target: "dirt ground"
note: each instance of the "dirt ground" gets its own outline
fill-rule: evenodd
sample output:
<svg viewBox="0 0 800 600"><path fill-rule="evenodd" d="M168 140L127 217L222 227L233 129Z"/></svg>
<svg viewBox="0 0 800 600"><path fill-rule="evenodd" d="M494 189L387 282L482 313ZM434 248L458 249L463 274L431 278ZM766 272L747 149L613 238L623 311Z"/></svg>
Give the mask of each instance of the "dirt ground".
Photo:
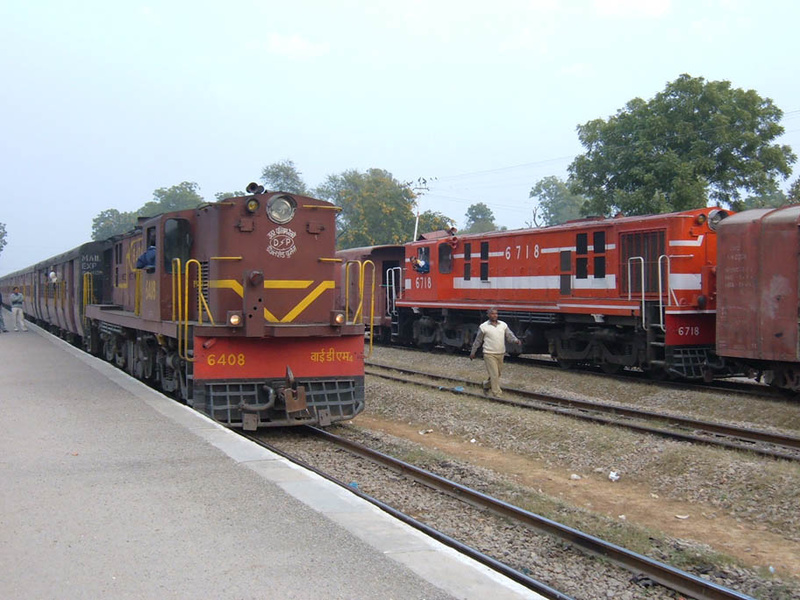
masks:
<svg viewBox="0 0 800 600"><path fill-rule="evenodd" d="M651 493L647 487L621 479L611 485L605 473L579 473L581 479L572 479L569 472L559 473L532 458L484 447L432 431L421 436L419 425L388 421L363 413L356 421L358 426L409 440L424 447L438 451L508 476L520 485L538 490L576 506L617 519L624 517L626 521L662 531L667 535L684 539L701 541L718 551L736 558L748 565L773 566L782 577L796 577L800 570L800 550L797 545L759 527L717 513L717 509L700 504L680 502L663 499Z"/></svg>

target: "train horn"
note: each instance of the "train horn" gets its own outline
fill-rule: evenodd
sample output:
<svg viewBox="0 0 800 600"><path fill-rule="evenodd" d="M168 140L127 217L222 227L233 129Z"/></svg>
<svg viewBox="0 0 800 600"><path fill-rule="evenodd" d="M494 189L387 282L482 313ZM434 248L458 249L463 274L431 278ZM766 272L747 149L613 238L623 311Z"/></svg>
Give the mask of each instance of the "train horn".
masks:
<svg viewBox="0 0 800 600"><path fill-rule="evenodd" d="M260 194L264 192L264 186L260 185L255 182L250 182L246 188L247 194Z"/></svg>

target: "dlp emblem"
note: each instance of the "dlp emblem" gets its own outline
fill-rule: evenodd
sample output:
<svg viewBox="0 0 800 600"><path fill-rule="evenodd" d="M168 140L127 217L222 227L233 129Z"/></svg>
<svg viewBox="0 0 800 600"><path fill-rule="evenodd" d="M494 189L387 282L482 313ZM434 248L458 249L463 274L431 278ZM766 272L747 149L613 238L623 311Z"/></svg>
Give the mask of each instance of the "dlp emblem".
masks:
<svg viewBox="0 0 800 600"><path fill-rule="evenodd" d="M294 241L296 233L290 229L280 226L269 232L268 237L269 244L266 250L272 255L279 258L287 258L293 255L297 250Z"/></svg>

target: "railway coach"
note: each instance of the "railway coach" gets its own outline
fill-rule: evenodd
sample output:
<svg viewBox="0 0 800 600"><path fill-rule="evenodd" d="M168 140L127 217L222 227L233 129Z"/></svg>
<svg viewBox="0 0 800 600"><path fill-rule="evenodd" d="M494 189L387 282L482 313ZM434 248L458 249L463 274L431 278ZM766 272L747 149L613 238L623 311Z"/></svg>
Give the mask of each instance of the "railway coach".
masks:
<svg viewBox="0 0 800 600"><path fill-rule="evenodd" d="M260 185L249 184L248 195L140 220L135 230L103 242L93 242L0 279L3 293L18 285L25 290L28 317L225 424L250 429L271 426L310 424L324 425L354 417L364 408L364 326L346 318L343 302L361 302L339 292L336 281L335 222L337 208L330 203L301 195L265 191Z"/></svg>
<svg viewBox="0 0 800 600"><path fill-rule="evenodd" d="M767 383L796 398L800 392L800 273L800 206L792 205L776 209L756 209L735 214L721 224L719 231L717 353L740 365L744 370L762 376Z"/></svg>

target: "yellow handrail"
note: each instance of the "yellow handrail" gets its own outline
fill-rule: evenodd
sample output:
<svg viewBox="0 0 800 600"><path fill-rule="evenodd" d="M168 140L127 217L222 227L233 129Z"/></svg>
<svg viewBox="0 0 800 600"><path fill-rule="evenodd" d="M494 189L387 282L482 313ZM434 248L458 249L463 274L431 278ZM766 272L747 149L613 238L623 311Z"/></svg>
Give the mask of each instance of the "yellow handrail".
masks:
<svg viewBox="0 0 800 600"><path fill-rule="evenodd" d="M172 319L176 324L177 350L180 358L186 360L188 359L182 352L182 331L183 315L181 275L181 262L180 258L173 258L172 263L172 275L171 279L172 289Z"/></svg>
<svg viewBox="0 0 800 600"><path fill-rule="evenodd" d="M359 308L359 315L363 305L364 285L364 280L367 267L371 265L372 269L371 276L371 302L369 323L370 341L369 354L368 352L367 359L371 356L373 345L374 319L375 299L375 280L376 266L373 261L369 260L364 261L361 267L361 276L359 286L361 298L361 302Z"/></svg>
<svg viewBox="0 0 800 600"><path fill-rule="evenodd" d="M135 315L140 316L141 312L141 275L142 271L138 268L135 272L134 300L134 311Z"/></svg>
<svg viewBox="0 0 800 600"><path fill-rule="evenodd" d="M344 271L345 269L345 318L349 319L350 288L350 267L353 265L357 265L359 280L360 282L361 274L361 261L357 260L348 260L345 264ZM351 322L355 322L355 313L354 316Z"/></svg>
<svg viewBox="0 0 800 600"><path fill-rule="evenodd" d="M182 340L183 346L183 354L178 353L183 359L189 362L195 362L194 358L188 356L188 341L189 333L188 329L189 299L189 274L191 265L195 264L197 268L197 277L196 281L198 298L198 323L203 324L202 313L204 309L208 315L211 324L215 326L215 322L205 299L202 293L202 267L199 261L195 259L189 259L185 264L183 287L183 306L182 323L178 323L179 335L179 345ZM183 326L182 339L180 334L181 324Z"/></svg>

